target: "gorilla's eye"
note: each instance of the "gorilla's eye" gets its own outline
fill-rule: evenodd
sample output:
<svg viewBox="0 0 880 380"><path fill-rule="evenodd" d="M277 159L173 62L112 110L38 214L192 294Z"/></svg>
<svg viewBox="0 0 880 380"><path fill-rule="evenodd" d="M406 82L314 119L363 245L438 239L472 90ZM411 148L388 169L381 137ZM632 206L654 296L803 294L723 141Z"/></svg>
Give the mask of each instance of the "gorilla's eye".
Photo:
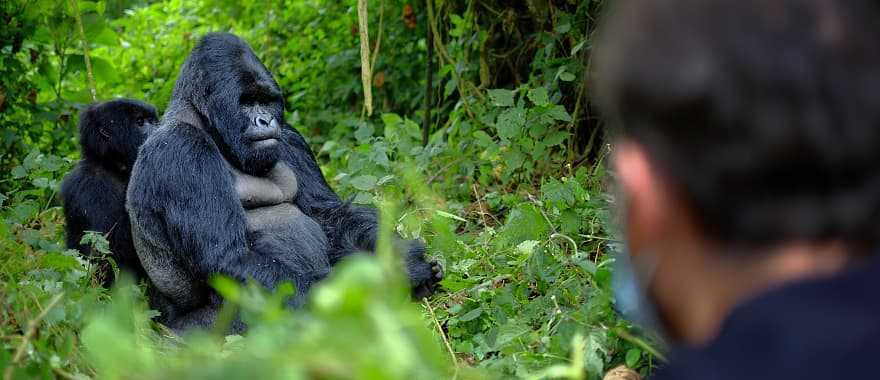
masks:
<svg viewBox="0 0 880 380"><path fill-rule="evenodd" d="M145 118L141 117L138 117L136 120L137 125L141 125L142 126L145 122Z"/></svg>
<svg viewBox="0 0 880 380"><path fill-rule="evenodd" d="M268 104L272 102L269 98L262 94L253 94L245 93L239 98L239 103L244 106L251 106L259 104Z"/></svg>
<svg viewBox="0 0 880 380"><path fill-rule="evenodd" d="M239 99L239 104L243 106L251 106L257 103L256 99L252 96L247 94L243 94Z"/></svg>
<svg viewBox="0 0 880 380"><path fill-rule="evenodd" d="M260 89L262 90L250 91L244 91L239 98L239 104L246 106L249 106L259 104L267 105L277 103L283 103L283 97L280 92L268 89Z"/></svg>

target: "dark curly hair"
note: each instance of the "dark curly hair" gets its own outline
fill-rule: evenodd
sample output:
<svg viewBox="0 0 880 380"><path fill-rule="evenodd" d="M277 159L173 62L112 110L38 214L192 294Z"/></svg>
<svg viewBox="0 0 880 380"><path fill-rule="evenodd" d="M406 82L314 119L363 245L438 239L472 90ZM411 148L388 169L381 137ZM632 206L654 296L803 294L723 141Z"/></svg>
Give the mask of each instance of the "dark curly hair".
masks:
<svg viewBox="0 0 880 380"><path fill-rule="evenodd" d="M593 74L600 102L613 134L639 143L694 213L711 237L727 244L765 246L786 241L840 241L864 251L880 243L880 4L871 0L617 0L617 8L612 9L595 53L596 69Z"/></svg>

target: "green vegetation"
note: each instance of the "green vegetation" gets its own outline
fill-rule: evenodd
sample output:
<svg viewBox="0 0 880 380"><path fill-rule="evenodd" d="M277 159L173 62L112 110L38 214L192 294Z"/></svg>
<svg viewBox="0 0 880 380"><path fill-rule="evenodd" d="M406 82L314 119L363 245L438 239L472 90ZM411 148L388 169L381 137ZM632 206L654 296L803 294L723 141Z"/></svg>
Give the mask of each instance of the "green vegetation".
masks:
<svg viewBox="0 0 880 380"><path fill-rule="evenodd" d="M0 182L0 364L4 378L350 378L393 379L509 377L595 379L612 367L623 363L647 375L654 364L650 346L637 339L613 311L607 253L613 248L609 233L601 125L592 114L586 77L591 41L603 1L529 1L518 7L486 0L368 1L373 114L365 112L356 1L289 0L280 2L197 0L94 2L72 0L13 0L0 3ZM150 321L141 286L128 283L109 291L96 284L90 264L64 248L59 183L78 157L76 124L78 109L92 101L91 89L99 100L130 96L165 108L179 67L200 36L209 31L232 31L249 41L286 93L288 119L312 144L326 177L342 196L383 209L384 232L426 239L431 254L445 265L444 291L420 304L409 301L386 249L377 257L352 260L336 270L327 283L314 291L307 309L288 312L279 305L288 288L273 294L218 278L213 285L255 326L243 337L206 332L180 339ZM97 250L107 252L106 239L96 233L87 237Z"/></svg>

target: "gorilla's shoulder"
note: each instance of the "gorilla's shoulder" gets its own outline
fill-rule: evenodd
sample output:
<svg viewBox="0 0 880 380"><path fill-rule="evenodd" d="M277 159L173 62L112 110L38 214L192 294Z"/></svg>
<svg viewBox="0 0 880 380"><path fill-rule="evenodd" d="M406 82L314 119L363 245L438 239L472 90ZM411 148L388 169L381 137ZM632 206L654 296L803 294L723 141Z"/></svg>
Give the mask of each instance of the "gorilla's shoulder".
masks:
<svg viewBox="0 0 880 380"><path fill-rule="evenodd" d="M77 162L74 167L64 178L61 184L61 193L75 193L91 187L98 183L104 182L109 183L117 177L100 166L85 159Z"/></svg>
<svg viewBox="0 0 880 380"><path fill-rule="evenodd" d="M63 198L67 198L75 196L80 190L84 188L85 182L87 182L89 178L87 174L89 164L83 160L77 163L74 167L64 178L61 184L60 191Z"/></svg>
<svg viewBox="0 0 880 380"><path fill-rule="evenodd" d="M303 136L296 129L289 125L285 123L285 125L282 129L282 138L286 144L301 149L309 149L309 145Z"/></svg>
<svg viewBox="0 0 880 380"><path fill-rule="evenodd" d="M164 124L150 136L141 148L137 161L132 172L132 179L129 184L129 194L149 194L157 189L169 198L178 198L185 195L190 196L188 192L172 190L187 188L209 190L217 188L218 181L230 181L228 174L224 175L226 167L221 154L207 132L188 124L172 121Z"/></svg>
<svg viewBox="0 0 880 380"><path fill-rule="evenodd" d="M148 137L141 149L139 159L150 160L172 161L176 159L191 159L214 155L218 153L216 146L207 132L197 127L181 122L172 121L162 125Z"/></svg>
<svg viewBox="0 0 880 380"><path fill-rule="evenodd" d="M71 207L77 204L76 199L111 199L115 200L119 197L119 193L124 193L125 183L119 180L117 176L107 171L100 166L91 163L87 161L79 161L72 171L62 181L60 190L62 201L66 207ZM113 204L99 203L104 207L109 207Z"/></svg>

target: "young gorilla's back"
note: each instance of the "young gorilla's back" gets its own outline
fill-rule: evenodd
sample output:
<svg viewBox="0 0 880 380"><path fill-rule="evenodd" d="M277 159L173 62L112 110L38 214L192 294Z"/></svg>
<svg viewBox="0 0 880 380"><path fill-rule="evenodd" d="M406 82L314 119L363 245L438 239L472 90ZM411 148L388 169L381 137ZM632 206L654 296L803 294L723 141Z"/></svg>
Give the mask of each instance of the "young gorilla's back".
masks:
<svg viewBox="0 0 880 380"><path fill-rule="evenodd" d="M155 108L148 104L133 100L122 99L95 104L83 111L80 117L80 140L82 159L65 178L61 186L61 195L64 206L66 241L67 248L75 249L98 265L98 272L104 286L109 286L114 279L108 260L101 259L102 254L80 243L86 231L95 231L106 235L110 245L111 257L120 268L134 275L136 279L145 278L145 273L140 264L133 246L129 218L124 208L127 183L140 146L144 141L146 133L157 120Z"/></svg>

